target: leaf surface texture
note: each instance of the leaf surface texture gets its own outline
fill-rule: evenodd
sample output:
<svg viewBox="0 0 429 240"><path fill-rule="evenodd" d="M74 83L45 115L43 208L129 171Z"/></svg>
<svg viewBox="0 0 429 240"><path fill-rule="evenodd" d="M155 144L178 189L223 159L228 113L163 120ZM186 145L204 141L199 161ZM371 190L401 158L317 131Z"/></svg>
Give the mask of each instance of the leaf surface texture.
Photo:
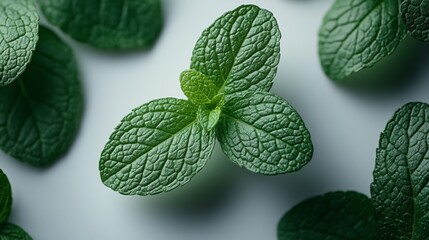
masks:
<svg viewBox="0 0 429 240"><path fill-rule="evenodd" d="M371 192L378 225L378 233L380 238L393 240L398 239L407 239L420 240L429 239L429 154L428 149L429 135L429 105L422 103L409 103L397 111L393 117L388 123L380 138L379 148L377 150L376 166L374 172L374 181L371 186Z"/></svg>
<svg viewBox="0 0 429 240"><path fill-rule="evenodd" d="M214 22L210 27L205 30L197 42L193 52L191 67L209 77L225 94L226 99L232 94L248 90L255 90L267 91L271 88L274 76L276 75L277 67L280 57L280 39L281 35L276 21L272 14L268 11L253 5L243 5L232 11L228 12Z"/></svg>
<svg viewBox="0 0 429 240"><path fill-rule="evenodd" d="M404 23L408 30L411 35L419 40L429 42L429 1L425 0L402 0L401 7L402 16Z"/></svg>
<svg viewBox="0 0 429 240"><path fill-rule="evenodd" d="M157 0L60 0L38 0L41 8L47 19L53 24L59 27L66 33L78 40L100 48L109 49L130 49L148 47L154 44L162 29L163 23L161 1Z"/></svg>
<svg viewBox="0 0 429 240"><path fill-rule="evenodd" d="M123 194L132 195L149 195L169 191L188 182L204 166L211 155L215 139L214 131L206 132L198 122L196 116L198 107L190 102L172 98L165 98L152 101L137 108L124 118L111 136L101 155L100 166L101 178L105 185Z"/></svg>
<svg viewBox="0 0 429 240"><path fill-rule="evenodd" d="M191 70L182 72L180 79L181 87L184 93L188 98L188 99L197 104L207 104L211 103L213 99L218 93L218 89L216 85L207 77L201 73L194 70Z"/></svg>
<svg viewBox="0 0 429 240"><path fill-rule="evenodd" d="M0 3L0 87L10 84L20 76L30 61L32 54L35 49L38 37L38 23L39 19L35 5L32 0L1 0Z"/></svg>
<svg viewBox="0 0 429 240"><path fill-rule="evenodd" d="M20 227L16 225L8 223L6 223L1 226L0 227L0 240L32 240L31 236Z"/></svg>
<svg viewBox="0 0 429 240"><path fill-rule="evenodd" d="M12 202L12 195L11 186L9 181L7 177L1 169L0 171L0 227L8 218L11 210Z"/></svg>
<svg viewBox="0 0 429 240"><path fill-rule="evenodd" d="M11 85L0 88L0 143L0 147L7 153L21 161L37 166L41 166L49 164L56 160L68 150L78 129L83 106L82 91L78 76L77 66L71 49L51 31L41 26L39 41L31 62L21 77Z"/></svg>
<svg viewBox="0 0 429 240"><path fill-rule="evenodd" d="M311 198L304 201L297 205L284 215L278 226L278 239L281 240L372 240L377 240L375 233L375 223L371 200L367 197L359 193L353 192L332 192L324 195Z"/></svg>
<svg viewBox="0 0 429 240"><path fill-rule="evenodd" d="M406 36L406 30L400 17L399 6L398 0L336 0L334 4L326 14L319 32L319 54L322 66L326 74L333 80L341 80L353 73L372 66L384 57L392 54L398 45Z"/></svg>
<svg viewBox="0 0 429 240"><path fill-rule="evenodd" d="M272 175L295 171L299 170L310 161L313 151L310 135L304 123L298 113L283 99L269 93L259 92L237 95L226 102L224 107L222 116L217 127L217 135L222 148L225 154L235 163L253 172Z"/></svg>

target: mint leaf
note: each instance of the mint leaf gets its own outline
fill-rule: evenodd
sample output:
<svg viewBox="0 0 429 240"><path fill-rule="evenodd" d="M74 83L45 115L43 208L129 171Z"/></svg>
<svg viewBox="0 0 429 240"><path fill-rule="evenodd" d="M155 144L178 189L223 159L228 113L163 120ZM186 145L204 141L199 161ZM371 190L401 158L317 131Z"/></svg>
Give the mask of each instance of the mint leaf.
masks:
<svg viewBox="0 0 429 240"><path fill-rule="evenodd" d="M409 103L397 111L393 117L388 123L380 138L379 148L377 150L376 166L374 172L374 181L371 186L371 191L378 224L378 234L381 239L429 239L429 159L428 145L429 137L429 105L422 103Z"/></svg>
<svg viewBox="0 0 429 240"><path fill-rule="evenodd" d="M252 92L245 94L237 95L226 102L224 106L222 116L217 127L218 139L224 152L233 162L253 172L272 175L295 171L299 170L310 161L313 151L310 135L298 113L283 99L269 93L259 92Z"/></svg>
<svg viewBox="0 0 429 240"><path fill-rule="evenodd" d="M398 45L406 36L406 31L404 26L400 17L398 0L337 0L325 16L319 32L319 53L322 66L326 74L333 80L341 80L353 73L372 66L384 57L392 54Z"/></svg>
<svg viewBox="0 0 429 240"><path fill-rule="evenodd" d="M245 5L225 14L203 33L194 50L191 66L192 70L182 72L180 80L182 89L190 101L169 98L156 100L143 105L125 117L111 136L102 153L99 167L101 178L105 185L120 193L130 195L149 195L168 191L185 184L205 165L211 154L214 144L216 132L224 151L234 162L255 172L273 175L298 170L310 160L313 150L309 133L302 120L293 108L282 99L263 91L268 91L271 87L279 59L279 49L280 33L275 19L270 12L253 5Z"/></svg>
<svg viewBox="0 0 429 240"><path fill-rule="evenodd" d="M402 18L406 27L411 35L415 38L424 41L429 42L429 1L425 0L402 0L401 7Z"/></svg>
<svg viewBox="0 0 429 240"><path fill-rule="evenodd" d="M218 106L213 109L210 109L206 107L202 106L198 109L197 118L199 122L202 126L204 128L208 131L210 131L215 127L219 120L221 112L222 112L221 107Z"/></svg>
<svg viewBox="0 0 429 240"><path fill-rule="evenodd" d="M48 20L53 24L59 27L66 33L77 40L104 49L131 49L152 46L158 37L162 29L163 22L161 0L127 0L105 1L71 0L38 0L40 6L42 11Z"/></svg>
<svg viewBox="0 0 429 240"><path fill-rule="evenodd" d="M8 223L6 223L0 226L0 240L32 240L32 238L20 227L16 225Z"/></svg>
<svg viewBox="0 0 429 240"><path fill-rule="evenodd" d="M0 3L0 81L0 87L10 84L20 76L30 61L32 54L36 46L38 29L38 23L39 19L35 5L32 0L1 0Z"/></svg>
<svg viewBox="0 0 429 240"><path fill-rule="evenodd" d="M277 231L279 240L308 239L315 240L343 240L347 239L372 240L376 240L374 216L370 199L364 195L354 192L332 192L324 195L311 198L304 201L297 205L284 215L280 221Z"/></svg>
<svg viewBox="0 0 429 240"><path fill-rule="evenodd" d="M12 202L12 193L10 184L8 179L1 169L0 170L0 225L4 223L8 218L11 210Z"/></svg>
<svg viewBox="0 0 429 240"><path fill-rule="evenodd" d="M206 132L197 121L196 115L198 107L190 102L172 98L165 98L152 101L137 108L124 118L111 136L102 153L99 166L101 178L105 185L123 194L132 195L149 195L169 191L188 182L205 165L211 154L215 139L214 131Z"/></svg>
<svg viewBox="0 0 429 240"><path fill-rule="evenodd" d="M197 42L192 57L191 68L196 70L206 75L220 88L224 91L226 97L233 94L248 90L254 91L258 90L267 91L271 88L274 76L276 75L277 67L280 57L280 49L279 45L281 35L276 20L270 12L253 5L243 5L232 11L228 12L218 19L208 28L203 33Z"/></svg>
<svg viewBox="0 0 429 240"><path fill-rule="evenodd" d="M207 104L211 102L218 92L218 88L208 77L201 73L194 70L189 70L181 73L180 77L180 81L182 90L189 100L197 104Z"/></svg>
<svg viewBox="0 0 429 240"><path fill-rule="evenodd" d="M31 62L21 77L12 84L0 89L0 136L0 148L17 159L35 166L42 166L52 163L68 150L78 129L83 104L81 86L79 81L76 63L71 49L61 40L48 29L41 27L38 43Z"/></svg>

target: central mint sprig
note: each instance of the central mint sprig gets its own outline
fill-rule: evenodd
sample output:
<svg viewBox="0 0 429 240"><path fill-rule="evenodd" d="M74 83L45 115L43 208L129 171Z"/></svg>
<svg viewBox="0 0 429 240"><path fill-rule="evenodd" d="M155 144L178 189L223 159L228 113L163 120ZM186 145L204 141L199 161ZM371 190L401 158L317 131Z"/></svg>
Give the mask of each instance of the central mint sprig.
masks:
<svg viewBox="0 0 429 240"><path fill-rule="evenodd" d="M148 195L169 191L188 182L196 173L202 169L210 157L217 137L226 156L240 166L257 173L272 175L295 171L301 168L310 161L313 151L310 135L298 113L283 99L268 92L272 86L280 56L280 33L276 20L270 12L253 5L244 5L223 15L204 31L197 43L192 56L191 70L184 71L180 77L181 88L189 100L165 98L152 101L137 108L124 118L111 136L102 153L99 166L101 178L105 185L123 194L132 195Z"/></svg>

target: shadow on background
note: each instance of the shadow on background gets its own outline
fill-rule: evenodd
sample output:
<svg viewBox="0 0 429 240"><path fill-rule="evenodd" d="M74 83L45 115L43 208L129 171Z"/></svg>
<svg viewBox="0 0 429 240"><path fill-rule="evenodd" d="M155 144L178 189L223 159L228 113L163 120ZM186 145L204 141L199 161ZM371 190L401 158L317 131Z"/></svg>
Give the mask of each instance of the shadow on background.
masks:
<svg viewBox="0 0 429 240"><path fill-rule="evenodd" d="M365 95L376 95L380 96L393 95L401 91L404 91L409 88L418 83L417 77L428 63L429 45L425 43L416 40L408 36L398 47L393 54L384 58L379 62L370 68L364 69L359 72L353 74L342 81L334 82L340 87L355 93L365 92Z"/></svg>

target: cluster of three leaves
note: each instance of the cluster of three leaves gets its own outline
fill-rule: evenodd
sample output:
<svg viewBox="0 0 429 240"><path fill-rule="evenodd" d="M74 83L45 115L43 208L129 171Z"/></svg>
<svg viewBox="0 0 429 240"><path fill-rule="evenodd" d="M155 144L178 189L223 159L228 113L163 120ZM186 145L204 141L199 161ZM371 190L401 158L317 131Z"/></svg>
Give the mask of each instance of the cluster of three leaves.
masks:
<svg viewBox="0 0 429 240"><path fill-rule="evenodd" d="M33 239L21 228L13 224L7 222L9 216L11 211L12 205L12 192L10 183L6 175L0 169L0 239L10 239L29 240Z"/></svg>
<svg viewBox="0 0 429 240"><path fill-rule="evenodd" d="M166 98L152 101L133 110L113 132L101 155L100 166L101 178L105 185L123 194L148 195L168 191L185 184L205 165L211 154L217 137L225 154L238 165L254 172L271 175L294 171L304 166L311 158L313 150L310 135L298 113L283 99L268 92L272 85L280 56L280 32L276 21L270 12L253 5L244 5L223 15L204 31L197 43L192 56L191 70L181 73L182 89L189 100Z"/></svg>
<svg viewBox="0 0 429 240"><path fill-rule="evenodd" d="M429 136L429 105L421 103L409 103L397 111L392 119L388 123L385 130L381 135L376 158L376 166L374 170L374 180L371 186L372 200L362 194L354 192L335 192L309 199L297 205L284 216L278 226L278 239L366 239L370 240L375 239L389 240L400 239L423 240L429 239L429 150L428 146Z"/></svg>
<svg viewBox="0 0 429 240"><path fill-rule="evenodd" d="M71 49L51 31L39 25L39 19L35 4L32 0L1 0L0 5L0 25L4 26L0 36L0 146L5 152L22 161L37 166L43 166L51 163L60 157L68 148L71 144L80 122L80 118L83 106L82 92L75 60Z"/></svg>

